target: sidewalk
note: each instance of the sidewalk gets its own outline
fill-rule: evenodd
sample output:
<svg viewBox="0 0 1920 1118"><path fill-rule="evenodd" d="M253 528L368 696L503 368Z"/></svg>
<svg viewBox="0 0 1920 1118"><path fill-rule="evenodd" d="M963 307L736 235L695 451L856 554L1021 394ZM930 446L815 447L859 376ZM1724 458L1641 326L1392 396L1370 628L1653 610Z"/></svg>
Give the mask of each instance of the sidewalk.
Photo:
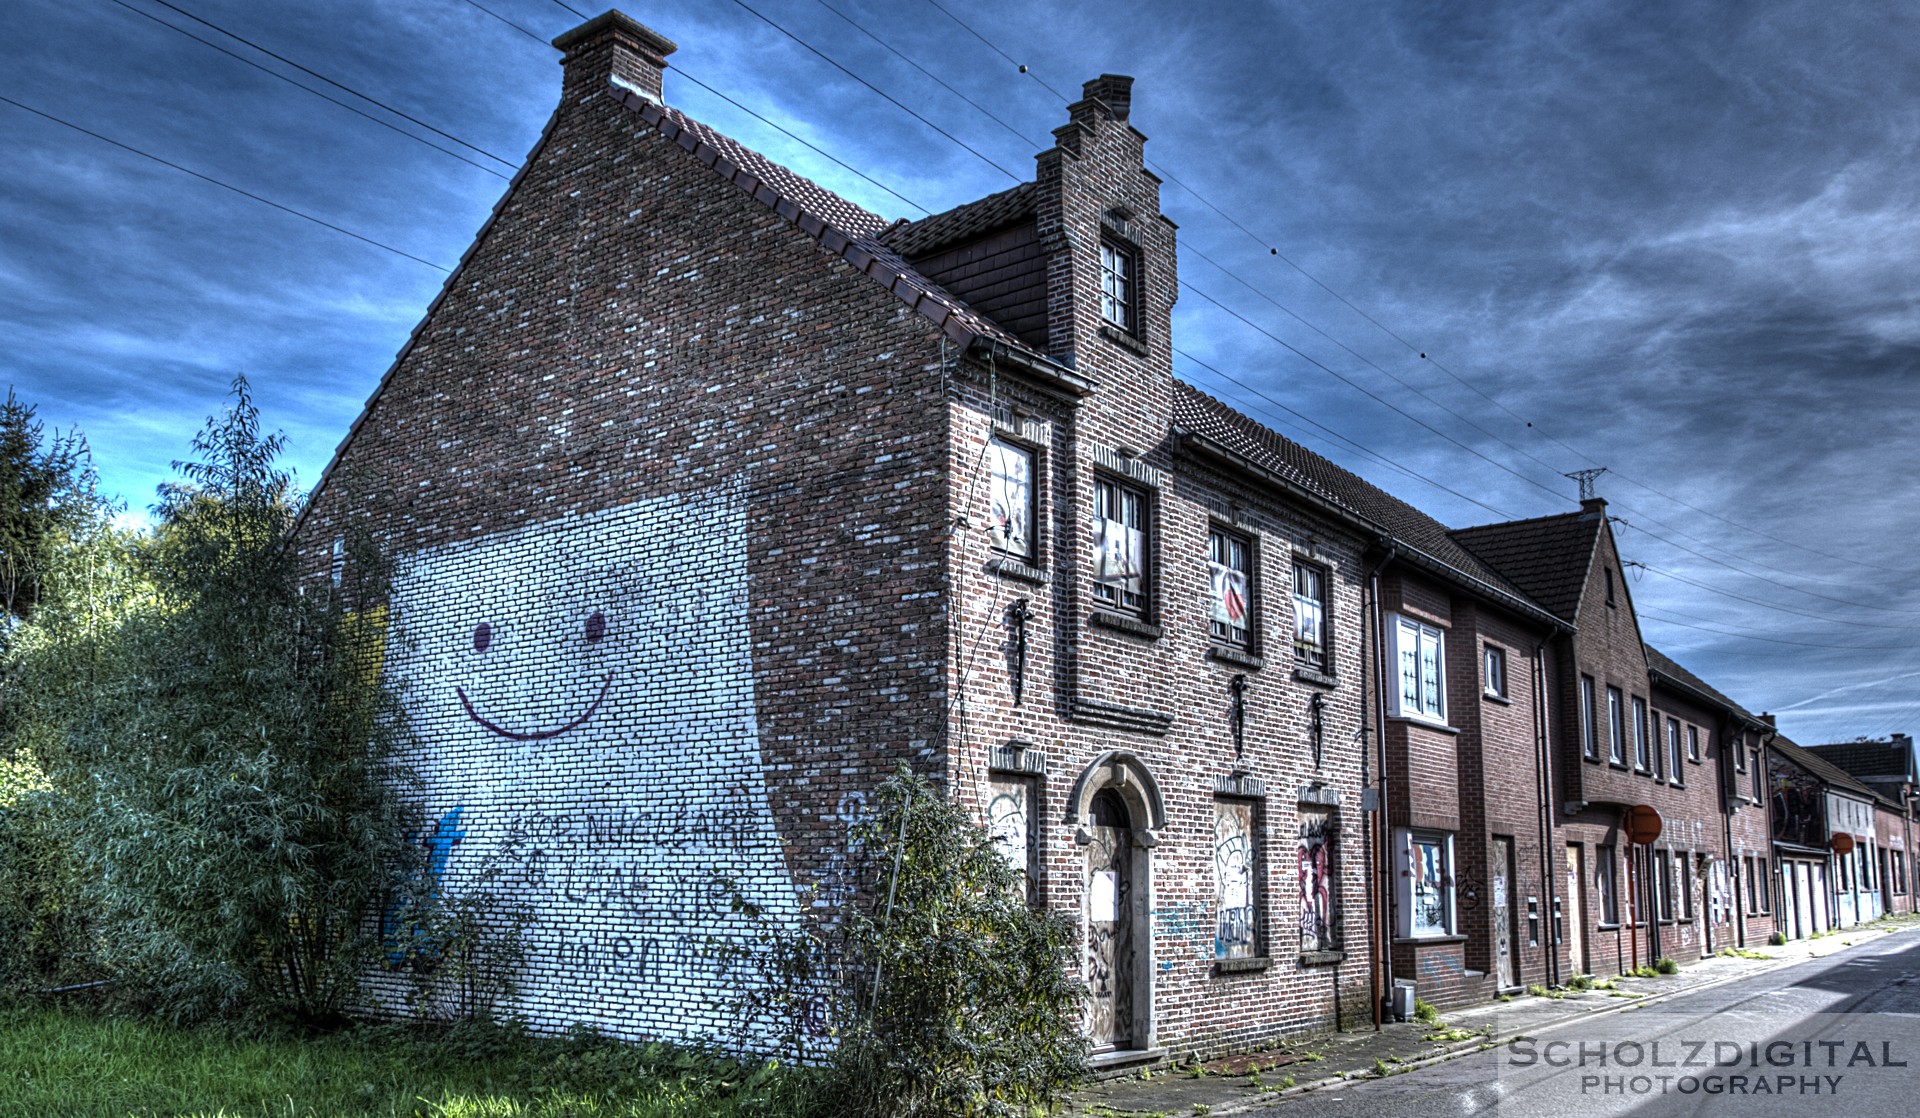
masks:
<svg viewBox="0 0 1920 1118"><path fill-rule="evenodd" d="M1089 1118L1142 1118L1149 1115L1231 1115L1269 1106L1277 1101L1352 1080L1375 1078L1381 1067L1397 1073L1491 1047L1573 1019L1623 1011L1844 950L1867 940L1920 928L1920 917L1906 914L1808 940L1758 948L1754 957L1718 956L1692 964L1678 974L1647 979L1614 978L1612 988L1578 992L1554 991L1555 996L1516 995L1510 1002L1496 1002L1450 1011L1437 1023L1414 1021L1290 1041L1285 1047L1220 1059L1196 1066L1164 1066L1149 1073L1095 1083L1076 1094L1068 1113Z"/></svg>

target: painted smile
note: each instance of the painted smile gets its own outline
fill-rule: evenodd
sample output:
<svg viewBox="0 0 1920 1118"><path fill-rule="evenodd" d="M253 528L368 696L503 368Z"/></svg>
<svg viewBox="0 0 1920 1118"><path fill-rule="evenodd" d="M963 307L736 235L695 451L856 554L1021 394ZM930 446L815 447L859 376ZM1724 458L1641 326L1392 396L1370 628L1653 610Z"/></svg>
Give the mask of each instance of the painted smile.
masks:
<svg viewBox="0 0 1920 1118"><path fill-rule="evenodd" d="M613 673L609 672L604 678L598 693L586 710L570 721L556 728L538 731L515 731L504 728L479 714L462 688L456 686L455 691L468 717L475 722L495 734L515 741L539 741L551 739L583 725L595 714L607 695L610 686Z"/></svg>

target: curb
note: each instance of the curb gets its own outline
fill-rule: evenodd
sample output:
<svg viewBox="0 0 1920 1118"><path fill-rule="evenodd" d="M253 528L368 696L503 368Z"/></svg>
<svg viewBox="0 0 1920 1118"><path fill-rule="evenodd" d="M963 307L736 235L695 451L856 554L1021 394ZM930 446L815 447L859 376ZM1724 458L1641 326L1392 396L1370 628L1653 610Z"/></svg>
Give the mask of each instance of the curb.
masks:
<svg viewBox="0 0 1920 1118"><path fill-rule="evenodd" d="M1712 989L1776 969L1838 954L1860 945L1859 940L1828 953L1791 960L1774 958L1765 966L1636 999L1625 1000L1622 1004L1581 1011L1531 1030L1512 1031L1509 1035L1485 1035L1479 1040L1460 1042L1414 1061L1395 1065L1388 1077L1381 1077L1369 1070L1348 1071L1278 1090L1264 1090L1250 1098L1214 1105L1209 1113L1221 1117L1251 1112L1271 1104L1340 1085L1369 1082L1428 1067L1472 1053L1490 1050L1525 1036L1540 1034L1582 1021L1636 1010L1687 994ZM1914 925L1904 927L1867 930L1866 935L1877 938L1914 930Z"/></svg>

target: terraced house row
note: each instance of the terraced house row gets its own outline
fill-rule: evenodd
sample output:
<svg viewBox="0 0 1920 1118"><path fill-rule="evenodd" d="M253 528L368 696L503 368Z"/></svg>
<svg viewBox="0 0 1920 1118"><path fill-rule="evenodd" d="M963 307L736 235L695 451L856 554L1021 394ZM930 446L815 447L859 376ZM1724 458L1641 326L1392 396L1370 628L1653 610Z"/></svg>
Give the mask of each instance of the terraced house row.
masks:
<svg viewBox="0 0 1920 1118"><path fill-rule="evenodd" d="M385 669L406 683L439 868L449 889L485 867L535 911L518 1011L545 1028L581 1021L632 1036L721 1032L732 984L699 949L707 937L748 934L710 882L729 878L775 920L825 919L845 889L851 834L877 782L904 759L974 807L1022 872L1029 899L1075 919L1089 1031L1104 1065L1251 1046L1290 1032L1363 1022L1417 996L1446 1006L1587 972L1606 974L1910 908L1908 780L1868 789L1644 643L1604 500L1538 520L1453 529L1173 376L1176 235L1131 118L1131 78L1089 80L1021 186L917 221L883 219L674 109L665 86L671 41L611 12L564 34L561 100L536 148L342 444L300 529L313 570L341 578L339 538L363 523L397 556Z"/></svg>

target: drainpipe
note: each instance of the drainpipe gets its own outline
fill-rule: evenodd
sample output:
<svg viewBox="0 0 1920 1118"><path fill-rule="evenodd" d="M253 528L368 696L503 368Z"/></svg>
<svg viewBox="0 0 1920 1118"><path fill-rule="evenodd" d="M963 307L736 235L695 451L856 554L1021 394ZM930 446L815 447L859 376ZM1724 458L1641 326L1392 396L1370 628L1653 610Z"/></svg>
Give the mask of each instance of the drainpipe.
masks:
<svg viewBox="0 0 1920 1118"><path fill-rule="evenodd" d="M1372 709L1363 713L1363 719L1371 719L1378 787L1369 846L1375 866L1369 890L1373 962L1372 971L1373 1014L1376 1031L1382 1026L1382 999L1392 986L1391 947L1393 926L1390 831L1388 821L1388 773L1385 748L1385 687L1384 636L1380 602L1380 572L1396 558L1397 548L1385 540L1386 554L1367 574L1367 603L1363 646L1370 635L1375 684ZM1363 647L1362 664L1368 659L1368 650ZM1367 702L1363 687L1362 702Z"/></svg>
<svg viewBox="0 0 1920 1118"><path fill-rule="evenodd" d="M1720 782L1723 841L1722 873L1731 876L1738 876L1731 872L1735 866L1731 836L1731 818L1736 808L1723 776ZM1735 930L1735 943L1742 948L1747 947L1747 941L1744 915L1736 911L1730 921ZM1730 728L1733 724L1732 717L1723 711L1719 736L1722 743L1728 742L1733 736ZM1710 938L1712 927L1712 914L1710 910L1706 923ZM1744 749L1744 728L1738 748ZM1713 947L1711 937L1708 941L1709 951Z"/></svg>
<svg viewBox="0 0 1920 1118"><path fill-rule="evenodd" d="M1556 910L1552 813L1553 785L1545 703L1546 695L1546 674L1543 656L1547 641L1543 639L1536 647L1533 658L1535 748L1538 767L1537 788L1539 792L1538 819L1541 841L1540 860L1545 911L1543 915L1547 921L1549 978L1556 987L1561 981L1559 951L1564 938L1559 932L1566 918Z"/></svg>

